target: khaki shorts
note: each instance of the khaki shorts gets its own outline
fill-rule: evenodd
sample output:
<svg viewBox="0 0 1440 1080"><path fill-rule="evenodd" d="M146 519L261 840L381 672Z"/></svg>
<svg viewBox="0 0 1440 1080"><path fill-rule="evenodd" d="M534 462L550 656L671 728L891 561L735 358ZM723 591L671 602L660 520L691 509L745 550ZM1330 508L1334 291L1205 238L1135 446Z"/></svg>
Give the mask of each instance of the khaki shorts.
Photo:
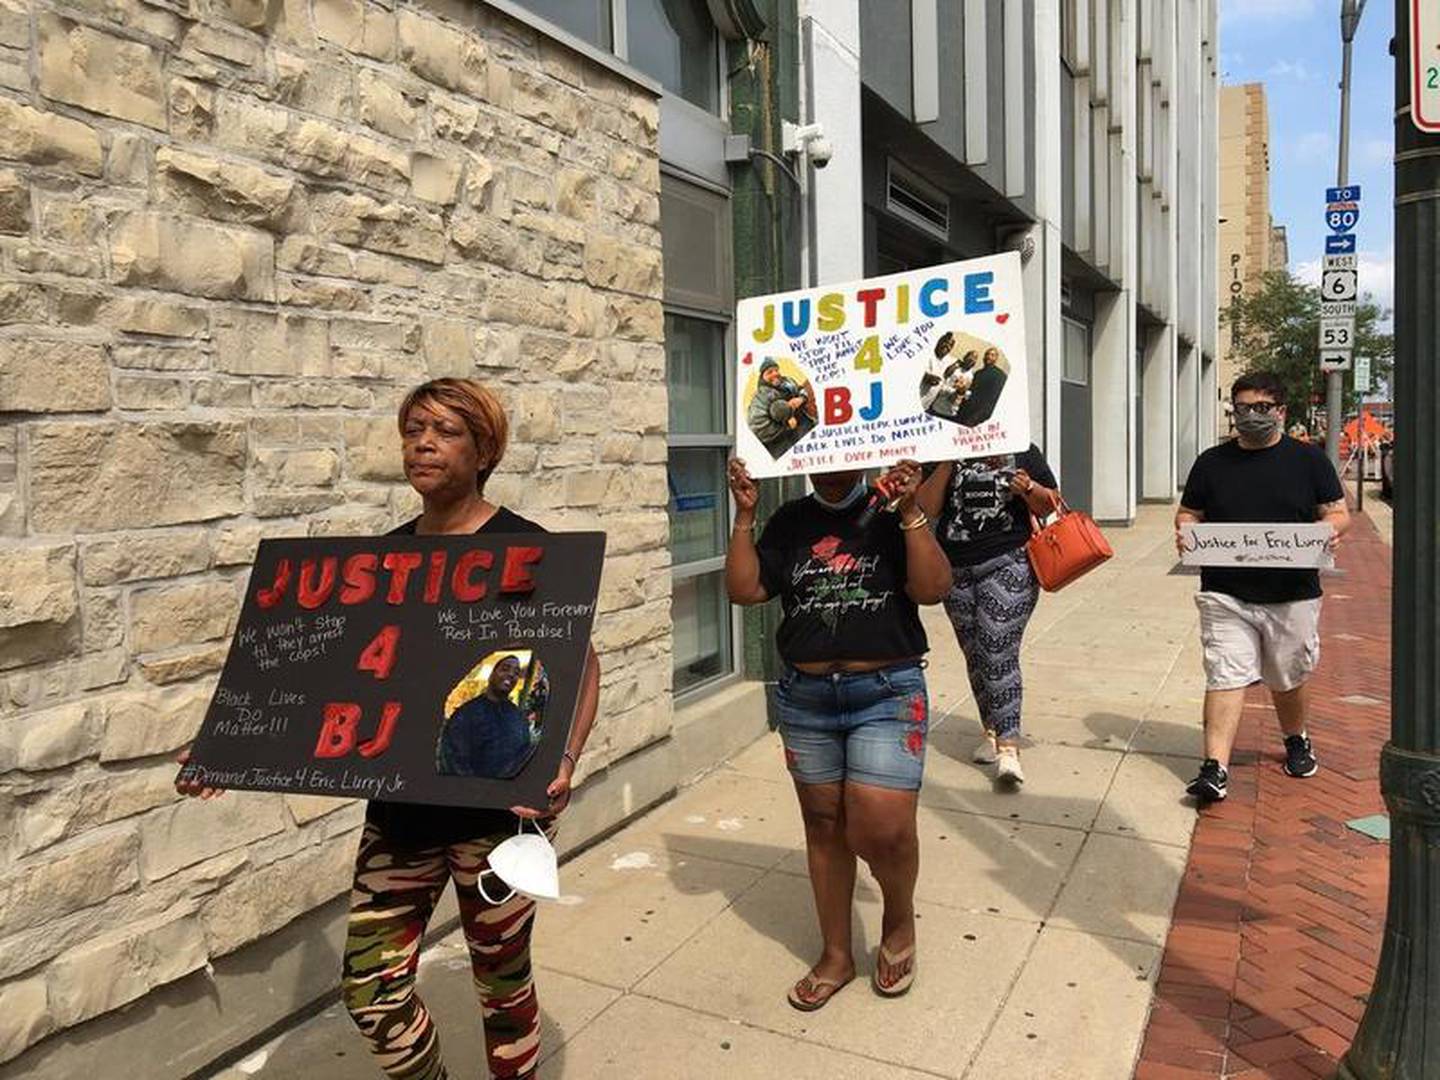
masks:
<svg viewBox="0 0 1440 1080"><path fill-rule="evenodd" d="M1261 681L1272 691L1287 692L1304 684L1317 666L1320 654L1319 625L1321 598L1274 604L1250 603L1219 592L1198 592L1195 599L1199 614L1207 690L1237 690Z"/></svg>

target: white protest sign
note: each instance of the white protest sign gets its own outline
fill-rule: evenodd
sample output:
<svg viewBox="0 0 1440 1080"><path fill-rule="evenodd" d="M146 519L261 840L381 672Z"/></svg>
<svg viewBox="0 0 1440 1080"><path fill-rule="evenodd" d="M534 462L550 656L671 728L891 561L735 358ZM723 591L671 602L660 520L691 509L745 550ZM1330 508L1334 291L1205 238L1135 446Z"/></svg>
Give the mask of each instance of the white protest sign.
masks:
<svg viewBox="0 0 1440 1080"><path fill-rule="evenodd" d="M1181 526L1182 563L1186 565L1296 569L1333 567L1333 528L1325 523L1288 524L1278 523L1198 523Z"/></svg>
<svg viewBox="0 0 1440 1080"><path fill-rule="evenodd" d="M1029 415L1020 257L1014 252L861 281L746 299L737 306L737 451L755 478L887 466L902 458L937 461L1019 452L1030 446Z"/></svg>

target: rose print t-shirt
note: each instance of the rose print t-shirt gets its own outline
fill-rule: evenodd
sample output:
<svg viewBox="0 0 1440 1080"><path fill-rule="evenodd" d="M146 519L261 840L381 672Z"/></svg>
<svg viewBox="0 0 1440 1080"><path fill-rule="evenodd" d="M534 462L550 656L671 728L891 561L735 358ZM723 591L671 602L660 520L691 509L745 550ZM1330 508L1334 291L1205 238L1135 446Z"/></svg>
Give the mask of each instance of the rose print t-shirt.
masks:
<svg viewBox="0 0 1440 1080"><path fill-rule="evenodd" d="M862 520L865 499L845 510L831 510L811 496L786 503L770 518L757 544L763 584L769 596L781 598L784 617L776 637L781 657L791 663L860 660L901 660L926 653L928 644L916 605L905 593L907 567L904 538L897 513L877 512L866 525Z"/></svg>

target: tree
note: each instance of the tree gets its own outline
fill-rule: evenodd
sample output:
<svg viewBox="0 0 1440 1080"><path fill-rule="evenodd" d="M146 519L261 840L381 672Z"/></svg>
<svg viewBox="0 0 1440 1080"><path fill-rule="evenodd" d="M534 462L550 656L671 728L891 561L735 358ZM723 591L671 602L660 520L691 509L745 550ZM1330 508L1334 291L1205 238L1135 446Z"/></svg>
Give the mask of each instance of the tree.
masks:
<svg viewBox="0 0 1440 1080"><path fill-rule="evenodd" d="M1240 358L1240 368L1243 373L1266 371L1276 375L1287 388L1291 419L1298 422L1310 415L1312 402L1325 398L1325 377L1319 368L1320 289L1296 279L1287 269L1264 272L1258 290L1235 297L1221 315L1222 334L1228 335L1232 349ZM1372 385L1383 379L1388 380L1393 369L1393 336L1381 326L1389 322L1390 312L1378 306L1368 294L1356 304L1354 355L1371 357ZM1358 412L1359 397L1354 391L1353 371L1344 373L1344 413Z"/></svg>

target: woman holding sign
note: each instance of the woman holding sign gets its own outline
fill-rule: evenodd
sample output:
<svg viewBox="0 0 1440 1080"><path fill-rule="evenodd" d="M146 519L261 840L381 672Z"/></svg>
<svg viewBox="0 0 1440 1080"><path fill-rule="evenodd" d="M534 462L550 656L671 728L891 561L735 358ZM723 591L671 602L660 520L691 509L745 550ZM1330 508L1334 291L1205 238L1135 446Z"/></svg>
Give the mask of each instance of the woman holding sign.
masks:
<svg viewBox="0 0 1440 1080"><path fill-rule="evenodd" d="M1019 656L1025 628L1038 602L1039 588L1024 547L1031 534L1031 515L1045 517L1058 506L1057 483L1041 452L1033 445L1021 454L941 463L929 476L920 490L919 503L925 514L938 518L938 536L953 569L953 585L945 599L945 607L966 660L967 671L985 734L975 753L976 762L996 765L996 779L1013 784L1024 783L1019 757L1022 687Z"/></svg>
<svg viewBox="0 0 1440 1080"><path fill-rule="evenodd" d="M489 1072L495 1078L534 1077L539 1049L539 1009L531 970L530 941L536 902L496 881L489 857L529 819L550 835L552 819L569 804L572 774L593 722L599 697L599 663L589 651L573 725L557 775L547 788L547 807L504 810L370 801L357 855L342 979L344 1003L381 1067L389 1076L409 1080L443 1080L447 1075L433 1021L415 989L422 937L446 885L453 881L482 1011ZM438 379L416 388L403 400L398 415L405 475L423 501L423 513L394 532L412 535L543 532L540 526L486 500L483 489L507 447L508 422L499 401L487 388L467 379ZM501 655L489 673L488 699L460 706L449 719L436 755L440 771L464 775L498 775L518 769L517 761L530 753L528 725L509 697L522 668L518 656ZM503 714L515 729L502 762L480 740L493 738L493 722L478 736L472 714L486 710L487 719ZM506 877L520 885L513 857ZM185 794L214 794L188 784ZM553 875L553 850L543 851Z"/></svg>
<svg viewBox="0 0 1440 1080"><path fill-rule="evenodd" d="M539 1014L530 961L530 937L536 902L517 892L501 903L489 902L479 878L489 873L488 854L516 833L520 818L539 819L545 824L568 805L572 774L593 722L599 698L599 665L591 651L569 742L544 810L516 806L508 811L371 802L360 844L344 963L344 1003L383 1068L393 1077L425 1078L446 1076L433 1023L414 989L421 938L447 881L453 880L482 1008L490 1072L493 1077L530 1077L534 1073L539 1047ZM423 500L423 514L395 531L416 534L517 533L543 531L540 526L484 499L485 484L505 452L509 427L502 406L489 390L471 380L439 379L416 388L402 403L398 416L406 477Z"/></svg>
<svg viewBox="0 0 1440 1080"><path fill-rule="evenodd" d="M928 730L928 700L921 659L929 647L916 605L937 603L950 588L949 566L915 500L921 469L912 462L901 462L873 493L858 470L812 476L815 494L786 504L772 516L758 542L753 537L758 492L742 461L731 460L728 481L738 509L726 562L727 589L733 603L752 606L779 596L784 614L776 644L787 666L776 691L782 740L804 819L809 870L824 946L820 960L789 990L788 1001L803 1012L818 1009L855 976L850 918L857 856L866 860L884 895L882 935L871 980L876 993L896 997L910 989L915 973L914 893L919 855L915 816ZM875 512L887 498L898 513Z"/></svg>

